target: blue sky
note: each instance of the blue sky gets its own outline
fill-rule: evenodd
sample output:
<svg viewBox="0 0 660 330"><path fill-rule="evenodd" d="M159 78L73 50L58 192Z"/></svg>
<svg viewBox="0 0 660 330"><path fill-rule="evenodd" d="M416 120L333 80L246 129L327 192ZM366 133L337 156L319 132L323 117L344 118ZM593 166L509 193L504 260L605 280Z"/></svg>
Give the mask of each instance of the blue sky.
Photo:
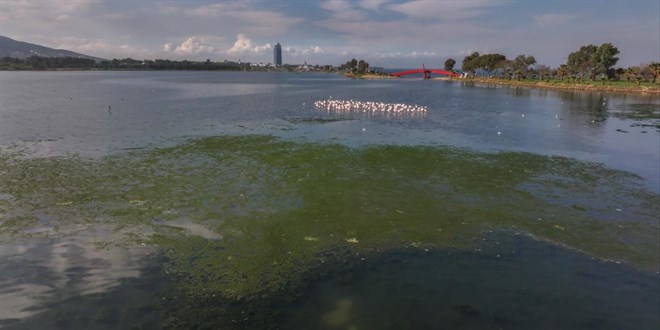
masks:
<svg viewBox="0 0 660 330"><path fill-rule="evenodd" d="M621 50L619 66L628 66L660 60L660 0L351 0L314 1L308 0L179 1L123 0L0 0L0 34L15 39L107 58L123 58L150 59L159 58L201 60L237 60L268 63L273 61L272 48L277 41L283 45L285 63L340 64L352 58L365 59L373 66L392 67L441 67L446 58L454 58L460 63L463 57L472 52L490 53L497 52L512 58L520 54L534 55L539 63L555 67L565 62L568 54L583 45L611 42Z"/></svg>

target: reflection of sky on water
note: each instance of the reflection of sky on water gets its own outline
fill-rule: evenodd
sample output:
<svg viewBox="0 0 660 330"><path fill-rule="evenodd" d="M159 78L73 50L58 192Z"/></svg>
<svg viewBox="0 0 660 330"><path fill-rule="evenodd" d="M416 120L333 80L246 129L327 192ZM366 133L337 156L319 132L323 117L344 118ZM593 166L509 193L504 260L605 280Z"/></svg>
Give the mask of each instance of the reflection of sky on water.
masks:
<svg viewBox="0 0 660 330"><path fill-rule="evenodd" d="M190 82L182 84L176 82L156 81L152 79L116 79L105 81L105 84L122 87L133 86L137 94L144 93L139 97L150 98L150 93L157 94L163 93L167 95L165 99L171 100L221 97L232 96L241 96L266 93L272 92L274 89L283 87L282 85L270 84L232 83L213 84L209 83L196 83Z"/></svg>
<svg viewBox="0 0 660 330"><path fill-rule="evenodd" d="M184 218L178 218L180 219L165 221L155 221L153 224L183 229L190 235L198 236L210 240L222 240L222 235L217 233L210 229L208 225L197 223ZM217 226L217 222L215 225Z"/></svg>
<svg viewBox="0 0 660 330"><path fill-rule="evenodd" d="M139 245L129 247L121 247L109 242L120 239L122 233L113 233L112 229L96 226L95 228L69 232L65 237L42 237L26 239L19 239L15 242L3 242L0 252L0 273L4 276L0 277L0 320L6 319L23 318L39 312L47 307L46 302L53 299L104 292L113 288L122 278L140 277L140 262L153 248Z"/></svg>

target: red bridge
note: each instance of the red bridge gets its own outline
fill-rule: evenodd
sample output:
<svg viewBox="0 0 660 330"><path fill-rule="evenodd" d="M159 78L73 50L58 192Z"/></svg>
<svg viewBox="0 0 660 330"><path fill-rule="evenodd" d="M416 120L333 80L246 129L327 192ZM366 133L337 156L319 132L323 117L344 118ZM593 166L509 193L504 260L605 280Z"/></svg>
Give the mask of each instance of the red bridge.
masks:
<svg viewBox="0 0 660 330"><path fill-rule="evenodd" d="M421 69L415 69L392 73L391 76L402 77L400 76L415 74L423 74L423 79L427 79L429 78L431 73L432 73L449 76L454 77L459 77L459 75L453 72L437 69L426 69L423 64Z"/></svg>

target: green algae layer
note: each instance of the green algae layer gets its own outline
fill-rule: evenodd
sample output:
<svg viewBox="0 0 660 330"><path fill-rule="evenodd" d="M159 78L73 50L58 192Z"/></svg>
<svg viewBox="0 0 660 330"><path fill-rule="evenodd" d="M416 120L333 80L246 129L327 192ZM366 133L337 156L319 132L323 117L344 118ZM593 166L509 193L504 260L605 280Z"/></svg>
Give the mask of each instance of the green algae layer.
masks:
<svg viewBox="0 0 660 330"><path fill-rule="evenodd" d="M0 154L0 241L3 245L26 236L63 236L105 225L115 230L115 237L98 237L97 249L113 245L151 244L168 256L167 272L180 283L180 290L199 296L242 300L267 294L295 284L305 272L326 262L333 251L349 251L353 255L366 255L392 249L475 249L485 232L505 229L562 245L599 258L625 262L647 271L658 271L659 195L645 190L639 176L587 162L518 152L483 153L448 147L408 146L373 146L354 149L339 145L283 141L270 136L223 136L191 140L171 148L132 151L95 160L74 157L30 158L6 151Z"/></svg>

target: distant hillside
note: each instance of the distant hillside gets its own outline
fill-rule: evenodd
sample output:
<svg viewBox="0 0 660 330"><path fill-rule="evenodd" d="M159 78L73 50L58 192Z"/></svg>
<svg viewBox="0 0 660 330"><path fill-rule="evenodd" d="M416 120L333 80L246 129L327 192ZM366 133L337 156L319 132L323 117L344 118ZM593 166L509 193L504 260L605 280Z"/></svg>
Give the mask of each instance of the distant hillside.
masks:
<svg viewBox="0 0 660 330"><path fill-rule="evenodd" d="M0 36L0 58L8 57L24 59L32 56L51 57L69 57L91 59L98 61L104 60L103 59L78 53L61 49L55 49L30 43L18 41L2 36Z"/></svg>

